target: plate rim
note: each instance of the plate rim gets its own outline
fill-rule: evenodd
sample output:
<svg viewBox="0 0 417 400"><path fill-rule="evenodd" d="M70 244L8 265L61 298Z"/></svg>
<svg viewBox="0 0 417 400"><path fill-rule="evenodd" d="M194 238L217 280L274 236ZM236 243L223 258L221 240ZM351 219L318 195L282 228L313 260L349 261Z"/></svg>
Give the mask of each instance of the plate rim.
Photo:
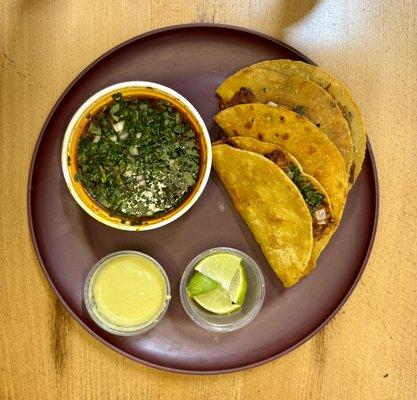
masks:
<svg viewBox="0 0 417 400"><path fill-rule="evenodd" d="M63 99L84 75L110 54L132 43L163 32L193 28L222 29L253 35L269 41L294 53L310 64L317 65L309 58L296 49L280 40L266 34L248 28L226 24L210 23L188 23L162 27L142 33L122 42L108 50L85 67L69 84L55 102L41 129L32 154L27 184L27 196L26 201L30 233L32 245L35 251L37 260L47 281L60 302L78 324L101 343L123 356L135 362L163 371L191 375L213 375L237 372L257 367L277 359L289 353L309 340L325 327L329 322L341 309L350 297L357 285L367 265L375 240L379 216L379 182L375 158L368 136L366 150L371 166L373 178L374 200L374 213L372 231L368 247L360 268L351 286L337 306L331 310L324 320L306 336L286 349L260 361L232 368L218 369L209 371L175 368L153 363L130 354L112 344L96 333L83 322L75 313L64 299L53 282L42 259L35 232L32 213L32 189L31 185L33 178L35 162L38 154L39 148L51 119Z"/></svg>

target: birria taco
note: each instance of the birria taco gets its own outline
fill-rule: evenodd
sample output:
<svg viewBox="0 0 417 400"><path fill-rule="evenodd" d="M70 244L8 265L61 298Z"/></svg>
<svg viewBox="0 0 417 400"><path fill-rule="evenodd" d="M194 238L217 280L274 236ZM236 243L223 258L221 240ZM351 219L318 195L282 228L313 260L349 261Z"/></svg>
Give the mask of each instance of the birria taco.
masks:
<svg viewBox="0 0 417 400"><path fill-rule="evenodd" d="M269 142L264 142L248 137L242 137L238 136L225 139L221 142L228 145L242 150L251 151L262 155L274 162L291 180L300 192L309 210L312 217L313 235L313 245L312 252L308 267L305 271L304 275L312 271L315 267L318 258L321 252L327 244L335 228L329 197L321 185L315 178L310 175L305 173L296 158L277 145Z"/></svg>
<svg viewBox="0 0 417 400"><path fill-rule="evenodd" d="M226 189L236 209L246 223L262 250L271 267L286 287L290 287L299 281L309 267L313 245L313 231L311 214L300 192L285 172L272 161L260 154L232 147L226 144L218 144L213 146L213 166Z"/></svg>

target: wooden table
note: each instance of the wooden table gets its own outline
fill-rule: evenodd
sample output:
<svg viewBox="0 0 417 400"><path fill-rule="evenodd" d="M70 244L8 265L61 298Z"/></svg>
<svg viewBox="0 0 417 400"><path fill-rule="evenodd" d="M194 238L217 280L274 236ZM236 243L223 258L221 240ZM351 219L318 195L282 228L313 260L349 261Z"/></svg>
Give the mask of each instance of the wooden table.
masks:
<svg viewBox="0 0 417 400"><path fill-rule="evenodd" d="M0 399L7 399L248 399L417 399L417 393L417 200L416 169L417 153L416 107L417 87L417 4L415 0L390 2L382 1L283 0L185 1L69 1L35 0L0 1L0 99L0 175L1 179L0 212L0 316ZM158 27L198 21L227 23L251 28L279 38L294 46L345 81L363 109L378 168L380 185L380 219L375 245L365 273L354 293L341 312L316 336L291 354L253 370L221 376L184 376L158 371L132 362L110 350L87 334L64 310L48 285L37 262L29 234L26 205L26 185L31 157L41 127L54 102L79 71L108 49L133 36Z"/></svg>

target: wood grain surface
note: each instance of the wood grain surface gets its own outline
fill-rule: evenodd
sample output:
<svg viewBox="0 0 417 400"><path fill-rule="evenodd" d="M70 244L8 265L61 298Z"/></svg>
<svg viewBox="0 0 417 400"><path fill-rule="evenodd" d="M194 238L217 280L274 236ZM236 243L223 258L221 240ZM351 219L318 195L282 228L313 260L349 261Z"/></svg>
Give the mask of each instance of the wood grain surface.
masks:
<svg viewBox="0 0 417 400"><path fill-rule="evenodd" d="M416 183L417 135L416 101L417 91L417 1L307 0L162 1L31 0L9 1L0 0L0 266L0 399L284 399L417 399L417 187ZM26 187L31 156L43 122L59 95L80 71L106 50L133 36L155 28L187 22L217 22L244 26L279 38L294 46L347 83L363 110L376 158L380 184L380 220L374 249L362 279L344 309L315 337L289 355L253 370L221 376L186 376L163 372L139 365L115 353L91 337L70 318L50 289L41 271L32 246L27 220Z"/></svg>

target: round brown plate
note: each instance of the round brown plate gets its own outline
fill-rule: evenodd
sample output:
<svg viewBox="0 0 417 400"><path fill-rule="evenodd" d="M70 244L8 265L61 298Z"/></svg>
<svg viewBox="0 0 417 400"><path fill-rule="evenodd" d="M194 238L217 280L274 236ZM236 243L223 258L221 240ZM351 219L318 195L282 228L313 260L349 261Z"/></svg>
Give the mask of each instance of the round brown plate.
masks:
<svg viewBox="0 0 417 400"><path fill-rule="evenodd" d="M216 174L212 174L206 189L196 205L184 216L168 226L149 232L124 232L106 226L89 217L75 202L66 188L60 165L60 151L65 128L78 107L92 94L109 85L127 80L148 80L166 85L181 93L193 103L204 119L214 140L217 134L212 119L218 108L214 90L224 79L238 69L265 59L282 58L311 61L290 47L274 39L243 29L225 26L200 24L166 28L139 36L116 47L101 57L80 74L59 99L45 123L35 150L29 180L29 218L33 240L41 266L54 291L76 320L99 340L127 357L148 365L177 372L198 373L221 373L253 367L287 353L315 334L338 310L353 290L366 264L374 238L378 209L378 191L375 164L369 143L362 173L350 193L342 222L331 242L320 258L316 271L293 288L285 290L270 268L248 229L236 212ZM171 283L173 298L166 316L158 326L144 335L133 337L116 337L100 329L89 317L82 302L83 284L89 270L99 259L109 253L124 249L140 250L155 258L165 267ZM230 333L215 333L203 330L189 319L181 306L178 287L183 270L190 260L203 250L220 246L234 247L247 253L259 263L266 280L266 299L260 314L246 328Z"/></svg>

